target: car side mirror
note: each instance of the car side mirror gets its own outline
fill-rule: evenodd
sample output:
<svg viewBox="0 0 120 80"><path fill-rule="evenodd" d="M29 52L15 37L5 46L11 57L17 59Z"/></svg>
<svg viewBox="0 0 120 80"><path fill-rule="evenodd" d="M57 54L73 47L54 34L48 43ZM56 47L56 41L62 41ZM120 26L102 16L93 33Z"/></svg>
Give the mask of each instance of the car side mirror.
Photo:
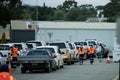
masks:
<svg viewBox="0 0 120 80"><path fill-rule="evenodd" d="M63 52L61 52L61 54L66 54Z"/></svg>

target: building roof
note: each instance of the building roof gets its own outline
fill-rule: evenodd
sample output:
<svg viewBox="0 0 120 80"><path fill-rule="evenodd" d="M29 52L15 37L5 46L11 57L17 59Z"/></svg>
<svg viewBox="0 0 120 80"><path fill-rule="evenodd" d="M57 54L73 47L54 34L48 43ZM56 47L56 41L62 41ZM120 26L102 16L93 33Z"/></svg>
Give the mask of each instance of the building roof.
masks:
<svg viewBox="0 0 120 80"><path fill-rule="evenodd" d="M34 26L36 25L40 28L45 28L46 29L50 28L57 29L116 29L116 23L112 23L102 22L86 22L72 21L36 21L38 22L34 21L30 21L16 20L12 20L11 23L12 29L28 29L27 25L30 24L32 25L32 29L33 29L37 28Z"/></svg>
<svg viewBox="0 0 120 80"><path fill-rule="evenodd" d="M59 28L64 29L70 28L68 29L116 29L116 23L112 23L102 22L88 22L90 23L86 22L68 22L66 21L62 22L48 21L40 21L39 24L40 28L57 28L55 29Z"/></svg>
<svg viewBox="0 0 120 80"><path fill-rule="evenodd" d="M34 25L31 21L21 20L11 20L11 28L12 30L16 29L21 30L34 30L35 29ZM28 27L31 26L31 28Z"/></svg>

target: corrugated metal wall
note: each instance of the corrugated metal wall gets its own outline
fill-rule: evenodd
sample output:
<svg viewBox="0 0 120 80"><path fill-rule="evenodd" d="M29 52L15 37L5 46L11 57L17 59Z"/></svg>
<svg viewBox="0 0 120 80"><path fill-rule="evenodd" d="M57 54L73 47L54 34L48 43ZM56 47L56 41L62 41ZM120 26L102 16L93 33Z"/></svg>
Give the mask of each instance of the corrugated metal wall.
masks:
<svg viewBox="0 0 120 80"><path fill-rule="evenodd" d="M115 30L109 29L111 30L107 29L109 30L99 29L93 29L89 30L85 29L86 30L82 29L40 29L40 32L39 30L37 37L38 35L37 39L39 40L46 41L51 41L49 40L54 41L70 41L72 42L77 41L81 41L87 39L96 39L98 41L102 42L108 46L109 48L113 49L114 42ZM52 33L53 34L50 40L50 37L48 35L48 33Z"/></svg>
<svg viewBox="0 0 120 80"><path fill-rule="evenodd" d="M35 30L12 30L11 33L11 39L10 37L11 41L12 42L25 42L29 40L35 40Z"/></svg>

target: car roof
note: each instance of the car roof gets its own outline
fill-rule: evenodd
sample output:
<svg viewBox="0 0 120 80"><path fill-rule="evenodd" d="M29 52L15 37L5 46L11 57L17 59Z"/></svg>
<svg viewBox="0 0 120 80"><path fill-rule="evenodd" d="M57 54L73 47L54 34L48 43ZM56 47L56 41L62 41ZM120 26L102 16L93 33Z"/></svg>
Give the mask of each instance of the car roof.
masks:
<svg viewBox="0 0 120 80"><path fill-rule="evenodd" d="M39 48L53 48L55 51L56 53L58 49L58 46L38 46L40 47L36 47L36 49Z"/></svg>

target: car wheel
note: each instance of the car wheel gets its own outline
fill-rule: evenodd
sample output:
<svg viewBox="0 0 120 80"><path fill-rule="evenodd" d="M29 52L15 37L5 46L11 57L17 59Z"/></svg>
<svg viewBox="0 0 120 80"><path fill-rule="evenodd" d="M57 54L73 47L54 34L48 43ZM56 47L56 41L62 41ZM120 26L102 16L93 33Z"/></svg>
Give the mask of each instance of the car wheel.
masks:
<svg viewBox="0 0 120 80"><path fill-rule="evenodd" d="M29 72L32 73L34 71L31 69L29 69Z"/></svg>
<svg viewBox="0 0 120 80"><path fill-rule="evenodd" d="M60 69L60 61L58 61L58 64L57 69Z"/></svg>
<svg viewBox="0 0 120 80"><path fill-rule="evenodd" d="M71 65L71 54L70 57L69 62L66 63L69 65Z"/></svg>
<svg viewBox="0 0 120 80"><path fill-rule="evenodd" d="M51 68L49 67L45 69L45 72L50 73L51 72Z"/></svg>
<svg viewBox="0 0 120 80"><path fill-rule="evenodd" d="M50 73L51 71L51 63L49 63L49 67L45 68L45 72Z"/></svg>
<svg viewBox="0 0 120 80"><path fill-rule="evenodd" d="M21 68L21 73L25 73L27 71L23 68Z"/></svg>

